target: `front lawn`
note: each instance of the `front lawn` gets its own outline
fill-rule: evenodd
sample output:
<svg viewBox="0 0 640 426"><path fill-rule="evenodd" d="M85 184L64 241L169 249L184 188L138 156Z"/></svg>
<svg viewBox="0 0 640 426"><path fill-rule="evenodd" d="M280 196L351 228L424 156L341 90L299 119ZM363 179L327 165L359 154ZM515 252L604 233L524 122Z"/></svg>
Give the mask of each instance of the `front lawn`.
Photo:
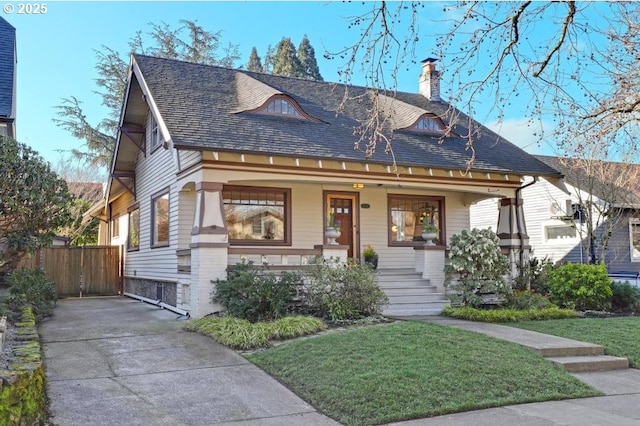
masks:
<svg viewBox="0 0 640 426"><path fill-rule="evenodd" d="M524 322L504 325L531 330L586 342L594 343L604 346L606 354L616 356L628 358L630 365L635 368L640 368L640 317L619 317L617 318L589 318Z"/></svg>
<svg viewBox="0 0 640 426"><path fill-rule="evenodd" d="M316 408L345 425L370 425L498 406L529 402L593 396L600 394L534 353L518 345L459 329L421 322L404 322L390 325L365 327L289 342L273 348L247 355L248 359L271 374Z"/></svg>

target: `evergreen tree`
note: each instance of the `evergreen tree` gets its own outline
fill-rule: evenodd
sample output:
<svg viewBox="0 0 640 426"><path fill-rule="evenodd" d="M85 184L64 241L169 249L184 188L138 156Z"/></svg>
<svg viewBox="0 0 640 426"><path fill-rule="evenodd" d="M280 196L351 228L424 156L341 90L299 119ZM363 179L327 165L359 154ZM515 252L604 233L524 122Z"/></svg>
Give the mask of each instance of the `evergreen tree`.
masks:
<svg viewBox="0 0 640 426"><path fill-rule="evenodd" d="M129 53L136 53L200 63L232 67L239 56L237 45L230 44L226 47L220 46L221 32L210 32L192 21L181 19L179 28L172 28L166 23L152 24L148 35L152 43L150 47L146 46L143 40L142 32L138 31L130 40L130 52L123 56L115 50L105 46L96 51L96 68L98 75L96 82L99 88L98 94L102 97L102 104L108 108L108 115L98 125L94 125L87 120L80 100L73 96L63 99L61 104L56 107L58 118L54 122L71 133L75 137L84 141L86 151L72 150L72 154L77 158L86 160L93 164L103 167L109 167L115 144L119 117L126 87L129 63Z"/></svg>
<svg viewBox="0 0 640 426"><path fill-rule="evenodd" d="M315 56L315 51L306 35L305 34L298 48L297 53L298 60L300 61L304 74L303 78L319 81L324 81L320 73Z"/></svg>
<svg viewBox="0 0 640 426"><path fill-rule="evenodd" d="M281 40L278 44L272 74L293 77L304 77L305 74L301 64L297 56L296 50L290 38L286 37Z"/></svg>
<svg viewBox="0 0 640 426"><path fill-rule="evenodd" d="M260 56L258 56L256 47L253 47L250 54L249 61L247 65L247 69L248 71L257 72L261 73L264 72L264 68L263 68Z"/></svg>

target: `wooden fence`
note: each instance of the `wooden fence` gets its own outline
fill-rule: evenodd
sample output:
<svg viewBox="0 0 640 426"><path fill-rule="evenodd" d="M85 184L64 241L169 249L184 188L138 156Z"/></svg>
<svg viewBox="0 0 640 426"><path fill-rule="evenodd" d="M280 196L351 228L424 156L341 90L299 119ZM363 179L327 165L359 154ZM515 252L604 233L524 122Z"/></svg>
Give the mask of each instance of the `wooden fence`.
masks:
<svg viewBox="0 0 640 426"><path fill-rule="evenodd" d="M120 246L86 246L84 247L48 247L24 258L20 265L35 267L39 266L43 268L49 280L54 282L59 297L72 296L105 295L119 295L121 290L120 271Z"/></svg>

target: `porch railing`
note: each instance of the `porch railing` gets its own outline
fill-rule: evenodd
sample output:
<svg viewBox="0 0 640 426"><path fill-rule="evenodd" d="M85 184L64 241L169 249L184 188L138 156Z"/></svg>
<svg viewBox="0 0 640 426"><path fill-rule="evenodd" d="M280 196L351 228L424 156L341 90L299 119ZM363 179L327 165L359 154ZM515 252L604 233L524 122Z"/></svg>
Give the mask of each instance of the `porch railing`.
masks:
<svg viewBox="0 0 640 426"><path fill-rule="evenodd" d="M233 265L238 263L251 261L256 265L261 265L266 264L273 267L283 269L293 268L314 263L315 259L323 255L323 251L321 247L317 247L306 249L282 248L264 247L266 248L254 247L249 248L231 247L228 250L228 264Z"/></svg>

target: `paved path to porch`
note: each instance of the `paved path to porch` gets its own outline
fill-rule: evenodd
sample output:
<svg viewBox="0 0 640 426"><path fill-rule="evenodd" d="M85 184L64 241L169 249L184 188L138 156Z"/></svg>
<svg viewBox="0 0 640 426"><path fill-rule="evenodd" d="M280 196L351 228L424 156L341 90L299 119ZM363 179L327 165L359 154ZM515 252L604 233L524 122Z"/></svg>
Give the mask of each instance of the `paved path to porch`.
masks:
<svg viewBox="0 0 640 426"><path fill-rule="evenodd" d="M61 426L138 425L237 425L339 425L332 420L322 415L278 382L234 352L207 337L182 331L183 322L174 313L128 298L99 298L67 299L59 301L53 316L39 327L43 345L51 413L50 423Z"/></svg>

